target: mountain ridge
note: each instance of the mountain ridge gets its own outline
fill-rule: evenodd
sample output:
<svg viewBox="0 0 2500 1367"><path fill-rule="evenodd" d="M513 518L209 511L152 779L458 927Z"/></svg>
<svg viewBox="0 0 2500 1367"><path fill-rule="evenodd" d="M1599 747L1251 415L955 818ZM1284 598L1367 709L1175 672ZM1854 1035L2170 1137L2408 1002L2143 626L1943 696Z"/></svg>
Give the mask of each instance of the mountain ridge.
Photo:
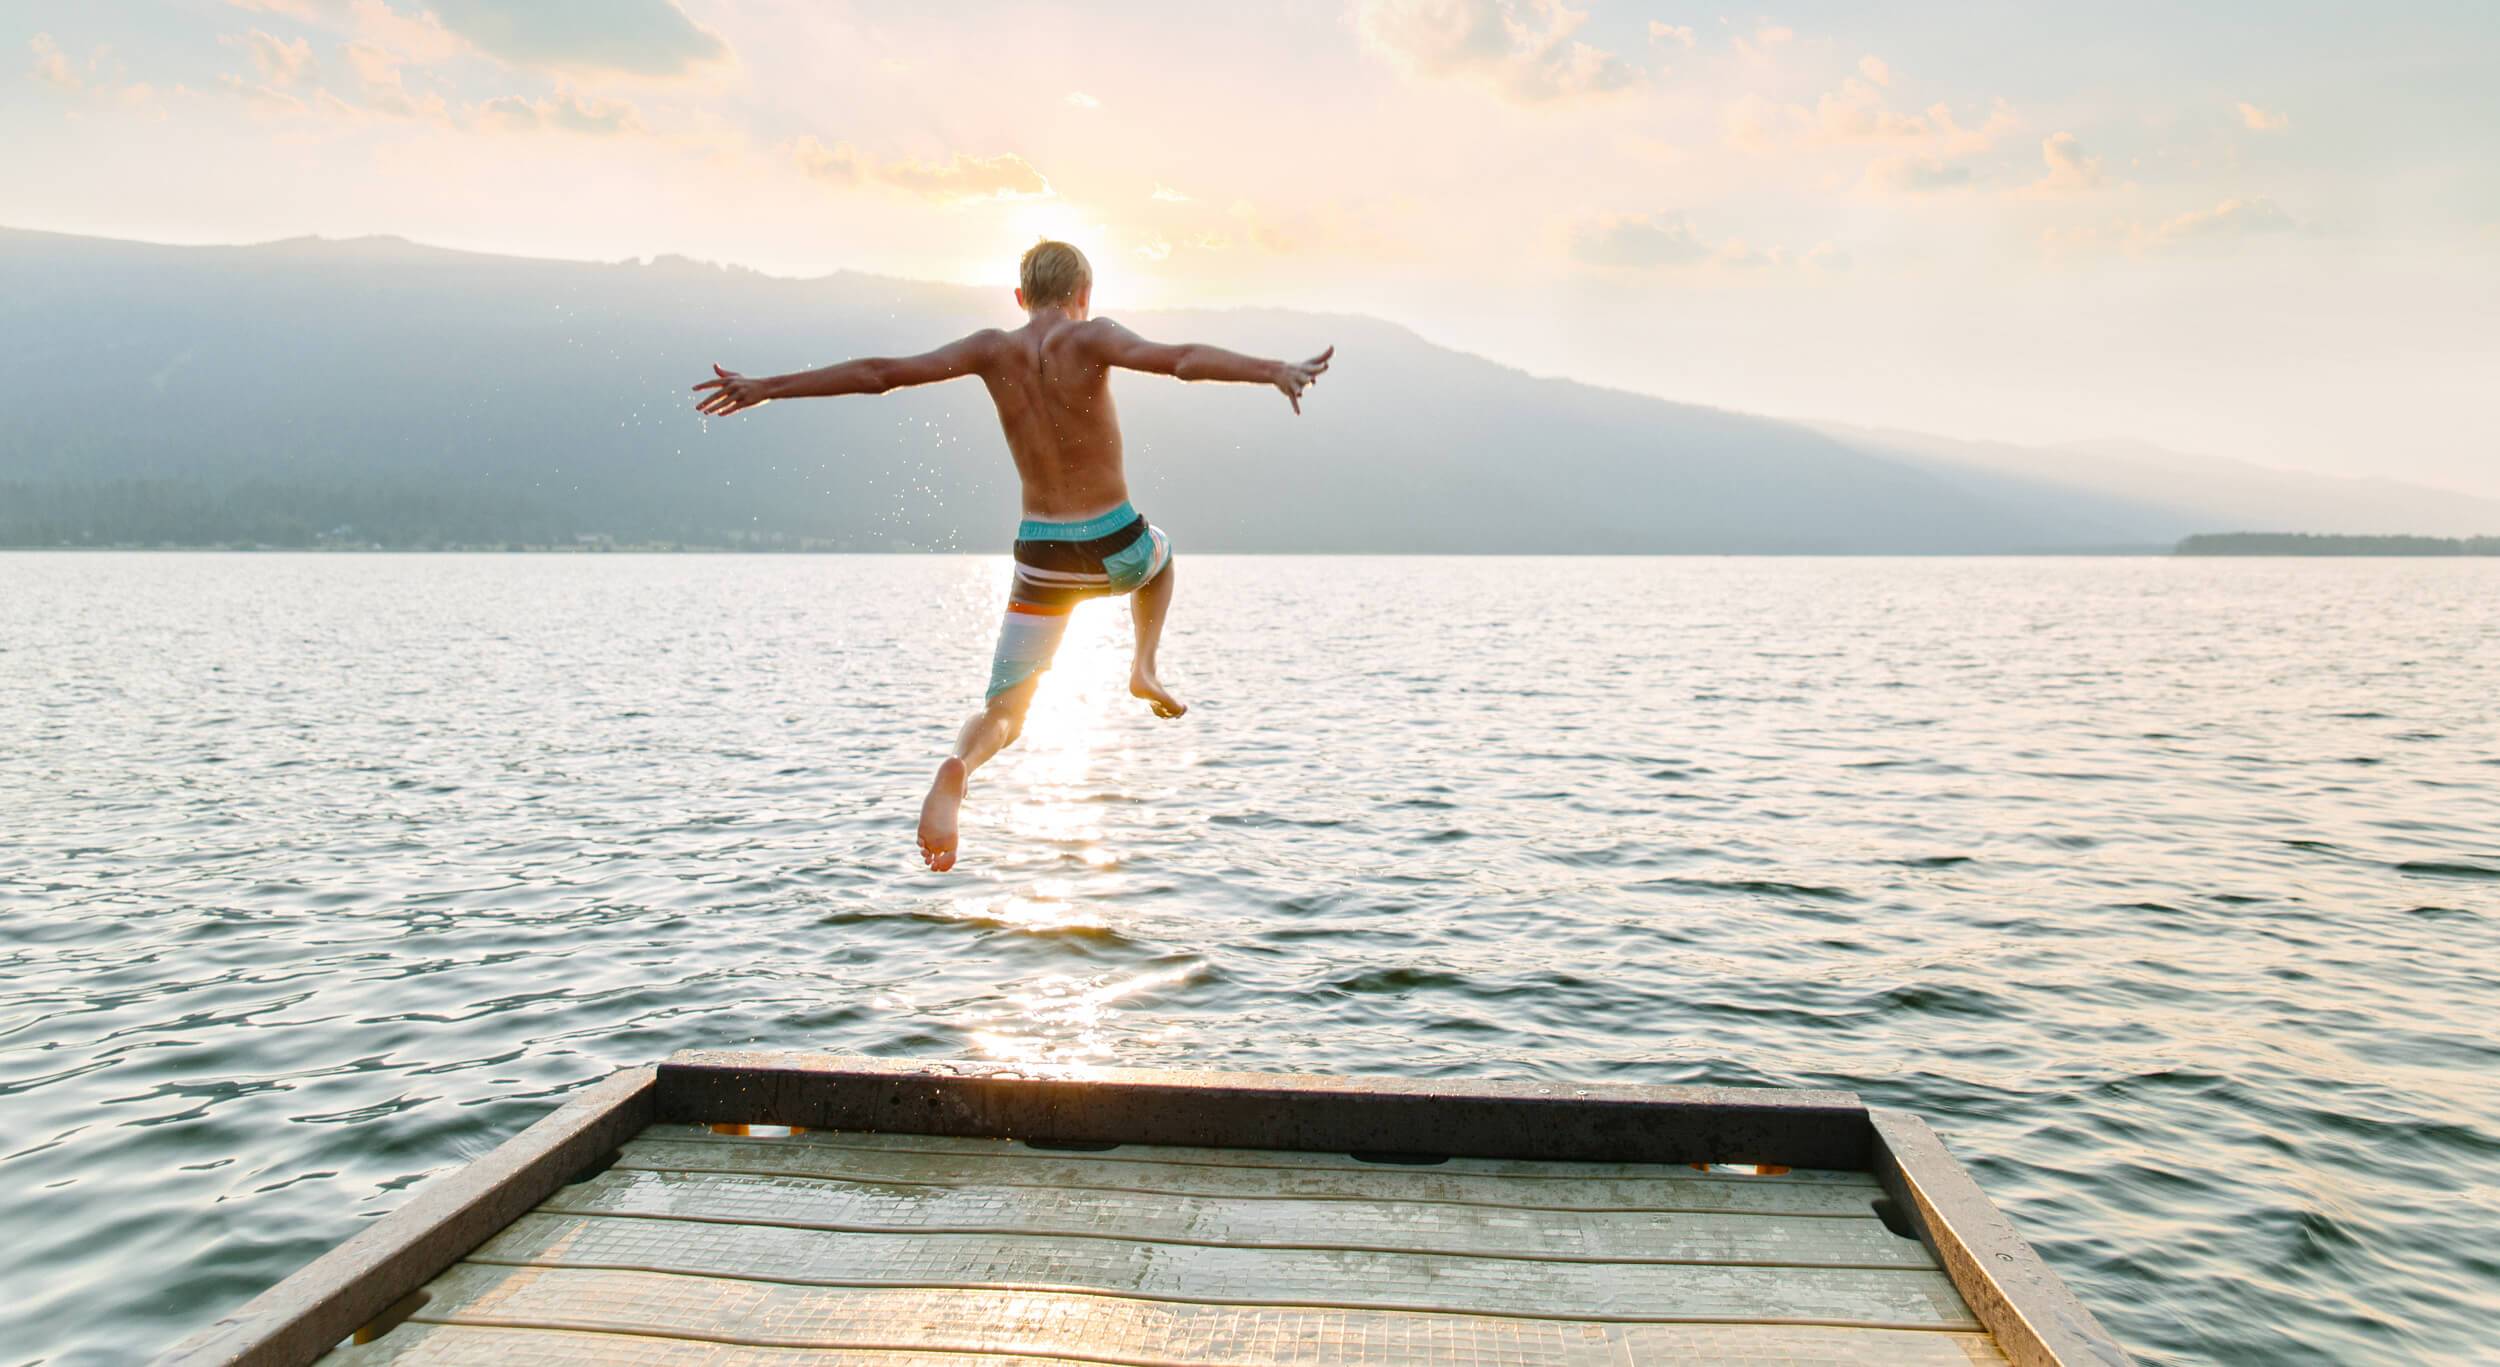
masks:
<svg viewBox="0 0 2500 1367"><path fill-rule="evenodd" d="M616 263L549 261L439 247L389 235L189 248L0 227L0 355L0 393L24 419L0 434L0 544L569 544L586 537L645 543L827 549L994 549L1016 513L1012 473L978 388L946 386L705 423L691 413L685 388L713 361L757 373L913 348L1001 320L996 291L845 270L798 280L672 254ZM2132 465L2059 466L2054 451L1768 418L1532 372L1437 344L1391 319L1250 308L1112 311L1148 332L1291 356L1338 343L1341 362L1298 420L1267 390L1122 375L1117 382L1138 501L1197 550L1701 553L2014 553L2165 549L2192 532L2246 530L2468 534L2500 528L2500 503L2392 483L2364 503L2395 525L2349 526L2350 492L2301 474L2163 453L2193 497L2163 495Z"/></svg>

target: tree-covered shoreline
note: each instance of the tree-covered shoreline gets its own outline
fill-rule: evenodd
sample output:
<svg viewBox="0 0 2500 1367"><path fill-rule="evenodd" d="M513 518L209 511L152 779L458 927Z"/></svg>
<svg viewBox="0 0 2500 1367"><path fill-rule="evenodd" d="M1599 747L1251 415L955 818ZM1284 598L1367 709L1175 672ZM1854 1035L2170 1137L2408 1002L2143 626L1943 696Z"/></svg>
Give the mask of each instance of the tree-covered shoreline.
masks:
<svg viewBox="0 0 2500 1367"><path fill-rule="evenodd" d="M2500 555L2500 536L2453 538L2406 535L2354 535L2238 532L2189 535L2176 546L2176 554L2187 556L2257 555L2262 556L2477 556Z"/></svg>

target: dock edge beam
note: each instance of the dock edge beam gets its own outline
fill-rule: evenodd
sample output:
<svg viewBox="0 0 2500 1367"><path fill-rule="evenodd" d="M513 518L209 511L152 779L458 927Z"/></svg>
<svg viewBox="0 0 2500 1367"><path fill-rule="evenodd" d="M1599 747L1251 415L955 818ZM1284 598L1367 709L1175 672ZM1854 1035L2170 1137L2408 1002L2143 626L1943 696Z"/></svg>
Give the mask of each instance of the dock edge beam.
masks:
<svg viewBox="0 0 2500 1367"><path fill-rule="evenodd" d="M971 1137L1337 1152L1374 1152L1552 1161L1760 1163L1865 1170L1873 1150L1864 1106L1844 1091L1398 1078L884 1060L850 1056L691 1051L659 1065L658 1112L662 1120L751 1123Z"/></svg>
<svg viewBox="0 0 2500 1367"><path fill-rule="evenodd" d="M1951 1281L2015 1367L2085 1367L2088 1363L2116 1367L2133 1361L2012 1226L1926 1123L1915 1114L1893 1109L1869 1108L1877 1149L1871 1168L1886 1191L1942 1263Z"/></svg>
<svg viewBox="0 0 2500 1367"><path fill-rule="evenodd" d="M478 1160L426 1180L409 1201L158 1359L169 1367L290 1367L315 1361L646 1127L654 1119L655 1068L622 1070L573 1094L556 1110Z"/></svg>

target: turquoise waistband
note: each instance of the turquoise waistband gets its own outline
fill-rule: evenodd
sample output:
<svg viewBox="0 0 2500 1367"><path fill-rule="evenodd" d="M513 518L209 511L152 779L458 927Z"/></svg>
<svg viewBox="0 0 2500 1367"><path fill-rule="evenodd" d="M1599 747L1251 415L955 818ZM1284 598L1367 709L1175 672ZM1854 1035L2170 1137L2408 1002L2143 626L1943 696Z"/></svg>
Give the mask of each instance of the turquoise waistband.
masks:
<svg viewBox="0 0 2500 1367"><path fill-rule="evenodd" d="M1026 519L1020 522L1017 534L1017 540L1077 542L1094 540L1118 530L1136 519L1139 515L1125 499L1117 508L1092 518L1078 522L1055 522Z"/></svg>

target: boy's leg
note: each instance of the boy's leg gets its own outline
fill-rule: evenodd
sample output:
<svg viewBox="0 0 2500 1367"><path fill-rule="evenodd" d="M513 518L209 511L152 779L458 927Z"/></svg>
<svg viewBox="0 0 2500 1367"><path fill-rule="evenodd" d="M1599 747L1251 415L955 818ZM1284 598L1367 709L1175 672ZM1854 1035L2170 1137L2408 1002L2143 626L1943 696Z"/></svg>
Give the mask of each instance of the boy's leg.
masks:
<svg viewBox="0 0 2500 1367"><path fill-rule="evenodd" d="M944 873L954 866L959 840L959 811L972 773L1019 737L1026 713L1041 680L1038 673L992 699L962 725L952 754L942 761L923 804L918 831L919 848L930 870Z"/></svg>
<svg viewBox="0 0 2500 1367"><path fill-rule="evenodd" d="M1135 638L1131 692L1148 701L1157 717L1177 718L1188 710L1162 684L1157 673L1156 656L1168 608L1172 600L1175 565L1168 559L1159 572L1131 595Z"/></svg>
<svg viewBox="0 0 2500 1367"><path fill-rule="evenodd" d="M920 850L930 869L941 873L954 867L958 845L958 815L971 773L1017 739L1043 672L1047 670L1064 635L1073 601L1041 601L1039 596L1026 597L1013 592L994 654L986 706L961 726L953 753L939 767L923 805L918 832Z"/></svg>

